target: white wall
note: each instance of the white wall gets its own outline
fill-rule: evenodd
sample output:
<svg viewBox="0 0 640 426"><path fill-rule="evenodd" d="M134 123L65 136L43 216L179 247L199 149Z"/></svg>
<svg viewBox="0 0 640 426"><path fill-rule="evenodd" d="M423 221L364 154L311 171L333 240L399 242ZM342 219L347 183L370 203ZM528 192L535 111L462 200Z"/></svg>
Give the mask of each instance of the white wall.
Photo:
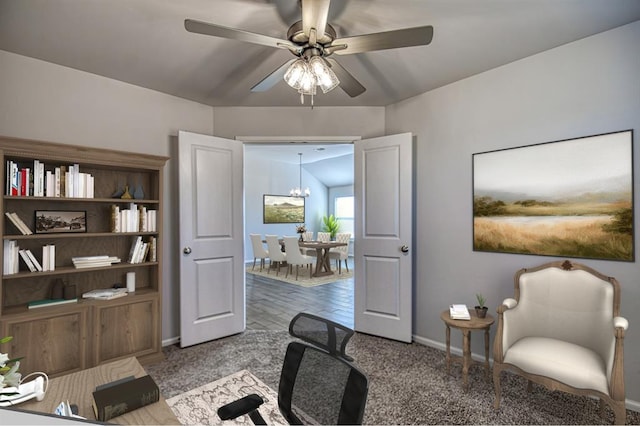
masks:
<svg viewBox="0 0 640 426"><path fill-rule="evenodd" d="M472 252L472 180L471 159L473 153L629 129L635 129L635 200L640 199L638 144L640 133L640 21L548 51L481 74L388 107L386 111L386 130L388 134L411 131L417 138L416 238L415 315L414 332L418 340L439 345L444 342L444 327L439 318L440 312L453 302L474 305L474 294L481 291L487 298L489 306L498 306L503 299L513 295L513 275L517 269L536 265L556 259L547 257ZM640 312L637 307L640 296L640 266L637 262L617 262L577 259L619 280L622 288L621 313L631 321L625 340L625 374L627 399L640 402ZM473 352L483 355L482 338L475 337L472 343ZM638 211L636 206L635 243L638 248ZM630 408L640 409L640 405L635 401Z"/></svg>
<svg viewBox="0 0 640 426"><path fill-rule="evenodd" d="M0 50L0 135L152 154L170 156L178 130L186 130L198 133L213 134L212 108L204 105L128 84ZM177 221L177 190L175 182L175 161L169 160L165 168L165 212L163 228L164 241L163 338L179 335L179 305L177 256L170 255L177 245L177 237L174 232Z"/></svg>
<svg viewBox="0 0 640 426"><path fill-rule="evenodd" d="M245 149L244 161L245 205L245 261L253 261L253 253L249 234L256 233L263 235L272 234L281 236L288 235L296 235L296 224L263 224L263 194L280 195L288 195L291 188L298 185L299 179L299 165L275 161L270 161L261 157L259 151L253 151ZM307 230L317 232L320 224L320 217L327 212L327 187L303 169L302 176L303 187L309 187L312 195L305 199L305 223Z"/></svg>

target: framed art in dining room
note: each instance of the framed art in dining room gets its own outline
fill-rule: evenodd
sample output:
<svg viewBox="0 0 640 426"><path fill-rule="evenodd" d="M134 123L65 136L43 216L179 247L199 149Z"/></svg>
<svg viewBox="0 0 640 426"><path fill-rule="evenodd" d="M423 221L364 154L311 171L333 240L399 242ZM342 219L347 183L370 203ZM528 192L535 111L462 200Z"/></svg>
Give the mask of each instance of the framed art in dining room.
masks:
<svg viewBox="0 0 640 426"><path fill-rule="evenodd" d="M87 232L86 221L86 211L72 210L74 211L46 210L35 210L35 234L60 233L80 233Z"/></svg>
<svg viewBox="0 0 640 426"><path fill-rule="evenodd" d="M633 130L622 131L472 154L473 178L473 251L629 261L635 260L633 223L634 213L633 180Z"/></svg>
<svg viewBox="0 0 640 426"><path fill-rule="evenodd" d="M265 224L292 223L305 223L305 198L301 197L278 195L263 194L263 221Z"/></svg>

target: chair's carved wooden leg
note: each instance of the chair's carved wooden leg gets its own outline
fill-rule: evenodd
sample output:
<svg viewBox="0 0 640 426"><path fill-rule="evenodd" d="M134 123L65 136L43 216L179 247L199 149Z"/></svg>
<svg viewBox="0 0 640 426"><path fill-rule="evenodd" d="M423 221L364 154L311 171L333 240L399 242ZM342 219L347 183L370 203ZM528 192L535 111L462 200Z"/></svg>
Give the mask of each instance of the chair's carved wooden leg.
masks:
<svg viewBox="0 0 640 426"><path fill-rule="evenodd" d="M611 407L614 413L615 418L613 423L617 425L622 425L626 424L626 409L624 401L614 401L611 403Z"/></svg>
<svg viewBox="0 0 640 426"><path fill-rule="evenodd" d="M500 371L494 367L496 366L494 364L493 378L495 394L494 409L497 410L499 409L501 396L500 372Z"/></svg>

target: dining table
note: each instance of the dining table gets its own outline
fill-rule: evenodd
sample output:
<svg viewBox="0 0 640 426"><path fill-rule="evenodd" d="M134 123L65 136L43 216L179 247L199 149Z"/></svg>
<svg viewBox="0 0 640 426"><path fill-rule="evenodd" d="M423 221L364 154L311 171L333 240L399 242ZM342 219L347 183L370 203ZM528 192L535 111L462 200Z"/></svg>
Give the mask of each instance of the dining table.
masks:
<svg viewBox="0 0 640 426"><path fill-rule="evenodd" d="M299 246L303 248L310 248L316 250L316 267L313 276L318 277L334 274L334 272L331 268L330 258L329 254L331 249L333 248L347 245L347 243L332 241L327 242L317 241L299 241Z"/></svg>

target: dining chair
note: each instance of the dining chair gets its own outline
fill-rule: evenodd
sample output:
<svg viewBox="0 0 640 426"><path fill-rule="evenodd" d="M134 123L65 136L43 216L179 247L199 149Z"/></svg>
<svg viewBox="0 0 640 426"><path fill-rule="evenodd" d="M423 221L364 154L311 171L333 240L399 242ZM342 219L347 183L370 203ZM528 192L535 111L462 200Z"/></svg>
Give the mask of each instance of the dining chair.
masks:
<svg viewBox="0 0 640 426"><path fill-rule="evenodd" d="M336 266L340 275L341 273L341 261L344 260L345 267L347 272L349 272L347 260L348 260L349 248L350 241L351 237L351 233L336 233L336 241L348 244L345 246L339 246L332 249L329 253L329 259L336 259Z"/></svg>
<svg viewBox="0 0 640 426"><path fill-rule="evenodd" d="M304 255L300 252L300 248L298 242L298 237L294 236L285 236L284 239L285 252L288 266L286 276L287 277L293 266L296 265L296 280L298 279L299 267L301 265L305 265L309 267L309 277L311 279L313 258L312 256Z"/></svg>
<svg viewBox="0 0 640 426"><path fill-rule="evenodd" d="M279 240L277 235L264 235L267 243L267 248L269 253L270 261L270 265L275 265L276 271L276 275L280 275L279 274L280 267L288 260L286 254L282 252Z"/></svg>
<svg viewBox="0 0 640 426"><path fill-rule="evenodd" d="M259 234L250 234L252 245L254 257L253 265L252 270L255 270L256 259L260 259L260 271L262 271L265 264L265 259L269 258L269 252L264 247L262 240L262 236Z"/></svg>
<svg viewBox="0 0 640 426"><path fill-rule="evenodd" d="M332 235L328 232L319 232L317 233L318 239L318 241L325 242L330 242L331 238L330 235Z"/></svg>
<svg viewBox="0 0 640 426"><path fill-rule="evenodd" d="M307 231L302 234L303 241L307 242L308 241L313 241L313 231ZM301 251L302 254L309 255L314 255L315 257L315 252L316 252L315 248L309 248L301 247L300 251Z"/></svg>

